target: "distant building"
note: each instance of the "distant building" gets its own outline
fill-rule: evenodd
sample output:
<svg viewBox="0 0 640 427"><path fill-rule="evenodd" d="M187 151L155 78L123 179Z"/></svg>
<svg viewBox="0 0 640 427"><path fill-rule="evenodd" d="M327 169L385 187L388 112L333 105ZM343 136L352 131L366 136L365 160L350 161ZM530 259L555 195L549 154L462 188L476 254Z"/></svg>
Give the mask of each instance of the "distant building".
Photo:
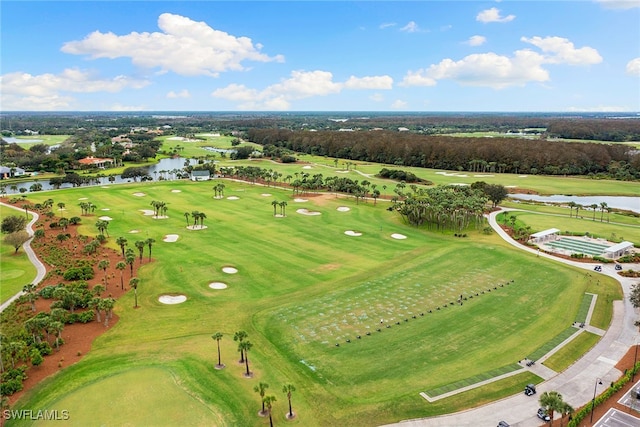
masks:
<svg viewBox="0 0 640 427"><path fill-rule="evenodd" d="M112 166L115 160L108 158L98 158L91 156L78 160L78 163L82 166L87 167L91 167L91 166L103 169L107 166Z"/></svg>
<svg viewBox="0 0 640 427"><path fill-rule="evenodd" d="M13 177L17 177L25 175L25 170L21 168L15 167L0 166L0 179L5 179Z"/></svg>
<svg viewBox="0 0 640 427"><path fill-rule="evenodd" d="M209 180L211 179L211 175L209 170L193 170L191 173L190 179L193 181L204 181Z"/></svg>

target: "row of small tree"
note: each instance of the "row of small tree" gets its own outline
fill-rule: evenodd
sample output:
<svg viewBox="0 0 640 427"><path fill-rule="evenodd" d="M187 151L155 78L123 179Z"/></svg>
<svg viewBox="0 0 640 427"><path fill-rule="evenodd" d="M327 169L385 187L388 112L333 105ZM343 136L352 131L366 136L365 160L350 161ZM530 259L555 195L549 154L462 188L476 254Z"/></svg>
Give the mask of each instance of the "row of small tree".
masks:
<svg viewBox="0 0 640 427"><path fill-rule="evenodd" d="M244 376L250 378L252 374L249 369L248 351L254 346L248 339L248 335L245 331L241 330L234 333L233 340L238 342L238 351L240 354L239 364L245 364L246 370ZM272 411L273 403L278 399L273 395L266 395L269 384L261 382L254 387L254 391L260 395L262 406L262 410L258 413L262 416L269 416L270 426L273 426ZM284 384L282 390L287 396L289 407L287 418L292 419L294 415L291 402L292 394L296 389L292 384ZM215 369L224 369L225 367L221 360L220 342L224 336L222 332L217 332L211 336L217 343L218 362Z"/></svg>

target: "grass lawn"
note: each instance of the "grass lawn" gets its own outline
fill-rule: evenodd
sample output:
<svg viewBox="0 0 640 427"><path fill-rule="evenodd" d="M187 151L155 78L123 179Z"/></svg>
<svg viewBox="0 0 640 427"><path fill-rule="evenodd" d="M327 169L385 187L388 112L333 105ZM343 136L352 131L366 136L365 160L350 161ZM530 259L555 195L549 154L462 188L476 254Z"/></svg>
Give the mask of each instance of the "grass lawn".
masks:
<svg viewBox="0 0 640 427"><path fill-rule="evenodd" d="M569 343L553 355L546 360L543 364L557 372L562 372L572 364L576 359L589 350L602 338L598 335L584 331Z"/></svg>
<svg viewBox="0 0 640 427"><path fill-rule="evenodd" d="M3 303L18 292L22 290L23 286L32 282L36 275L36 270L21 247L16 254L14 247L8 244L4 243L4 235L2 235L3 240L0 244L0 269L2 281L0 279L0 303ZM23 210L16 210L0 204L0 219L10 215L19 216L24 214Z"/></svg>
<svg viewBox="0 0 640 427"><path fill-rule="evenodd" d="M112 409L110 423L124 422L127 403L138 408L140 413L165 412L165 398L147 390L162 390L194 410L192 423L197 426L202 413L215 425L262 425L267 421L257 416L261 401L252 388L260 382L271 384L268 393L276 396L274 423L284 423L287 404L281 385L294 383L293 407L298 416L292 425L373 425L454 411L520 392L526 383L541 381L525 373L429 405L418 393L460 382L511 365L558 335L576 318L585 292L597 285L603 304L621 296L616 282L604 278L596 285L580 270L516 250L496 236L470 231L465 239L406 226L380 202L376 205L328 195L296 201L290 190L225 181L224 199L213 199L212 182L174 181L62 190L44 195L29 194L33 203L49 197L66 204L65 216L80 216L79 199L84 197L97 206L94 216L84 217L80 233L96 235L96 218L109 215L109 245L116 248L115 239L124 236L135 250L134 241L154 238L153 263L142 262L138 292L139 308L134 310L132 292L117 301L116 312L121 320L94 343L92 350L83 360L47 380L21 400L16 408L66 408L72 413L85 414L86 396L120 389L124 383L141 390L133 402L120 398ZM253 379L244 378L233 336L237 330L247 330L252 347L249 357ZM144 213L154 200L168 203L167 219L154 219ZM190 218L183 215L196 210L206 213L205 230L187 230ZM221 345L224 370L215 370L216 344L211 335L220 330L224 335ZM157 298L164 294L184 294L188 301L177 305L162 305ZM285 218L274 218L271 201L287 201ZM210 282L224 282L228 287L222 290L209 288ZM611 313L601 309L600 322L608 323ZM162 241L167 234L178 234L176 243ZM314 216L297 213L301 208L321 213ZM235 267L237 274L224 273L223 267ZM363 233L358 238L344 233L349 230ZM393 239L393 233L403 234L407 239Z"/></svg>

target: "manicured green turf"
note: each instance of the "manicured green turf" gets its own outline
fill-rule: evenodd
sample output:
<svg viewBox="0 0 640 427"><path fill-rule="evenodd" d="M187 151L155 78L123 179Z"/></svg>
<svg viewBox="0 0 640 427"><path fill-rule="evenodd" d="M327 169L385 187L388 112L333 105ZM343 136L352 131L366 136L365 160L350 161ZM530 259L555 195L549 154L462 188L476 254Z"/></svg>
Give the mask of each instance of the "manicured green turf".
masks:
<svg viewBox="0 0 640 427"><path fill-rule="evenodd" d="M540 358L556 347L572 335L578 332L578 329L572 326L565 329L557 335L543 345L527 356L528 360L536 360Z"/></svg>
<svg viewBox="0 0 640 427"><path fill-rule="evenodd" d="M579 323L582 323L586 322L587 317L589 309L593 300L594 296L590 294L585 294L580 305L575 321Z"/></svg>
<svg viewBox="0 0 640 427"><path fill-rule="evenodd" d="M0 270L1 274L0 287L0 303L6 301L18 292L22 290L23 286L32 282L36 275L36 270L29 260L26 254L21 247L16 254L14 247L4 242L5 235L1 235L2 241L0 245ZM10 215L19 216L25 215L23 210L17 210L0 205L0 219Z"/></svg>
<svg viewBox="0 0 640 427"><path fill-rule="evenodd" d="M576 359L593 347L601 338L600 336L586 331L579 335L569 343L545 361L544 365L557 372L561 372L574 363Z"/></svg>
<svg viewBox="0 0 640 427"><path fill-rule="evenodd" d="M66 204L65 216L80 216L79 199L84 197L97 206L94 216L84 216L80 233L96 235L95 221L102 215L111 217L108 244L116 249L115 238L126 237L131 248L136 240L155 239L152 264L145 260L139 274L138 309L133 309L133 293L121 297L115 309L121 320L96 341L88 357L49 380L22 399L18 407L48 407L62 395L74 395L105 376L123 374L158 364L168 367L179 383L222 420L221 425L261 425L265 420L256 416L260 399L252 390L259 381L267 382L278 399L274 413L276 423L283 423L287 399L281 391L284 382L296 385L292 403L302 425L372 425L458 410L519 391L533 378L521 375L482 388L430 404L420 397L418 392L462 381L513 364L560 333L575 320L584 293L595 284L580 270L518 251L495 236L472 231L464 239L407 226L382 203L359 203L347 198L302 196L308 201L296 202L290 190L225 181L225 199L213 199L213 182L167 182L70 189L29 197L34 202L50 197ZM244 379L232 335L236 330L246 330L254 346L248 355L254 379ZM206 213L205 230L188 230L184 213L196 210ZM153 200L167 202L169 219L156 219L143 215ZM210 335L220 330L225 336L221 342L224 371L214 370L216 346ZM189 299L181 305L163 305L157 299L163 293L182 293ZM613 279L601 278L599 294L609 290L603 304L620 293ZM138 395L135 405L150 411L158 404L149 393ZM286 218L274 218L272 200L287 201ZM216 281L227 283L228 289L214 291L207 284ZM296 213L299 208L321 212L318 217ZM166 234L180 235L176 243L162 242ZM236 267L237 275L222 272L224 266ZM346 236L347 229L360 232L361 237ZM392 232L408 237L402 241L391 237ZM603 308L600 319L607 322L607 311ZM346 213L337 209L340 205L351 208ZM462 293L463 305L455 303Z"/></svg>

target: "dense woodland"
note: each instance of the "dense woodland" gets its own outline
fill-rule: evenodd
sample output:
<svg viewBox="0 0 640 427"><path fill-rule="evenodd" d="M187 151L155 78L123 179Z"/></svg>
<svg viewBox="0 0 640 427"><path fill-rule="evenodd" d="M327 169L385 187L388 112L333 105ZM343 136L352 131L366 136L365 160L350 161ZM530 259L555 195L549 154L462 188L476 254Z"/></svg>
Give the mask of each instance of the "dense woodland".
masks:
<svg viewBox="0 0 640 427"><path fill-rule="evenodd" d="M610 144L549 141L537 139L455 137L439 135L428 136L405 132L373 131L369 132L301 131L292 131L284 129L249 129L246 136L250 141L266 146L270 145L308 154L396 165L478 172L497 172L557 175L602 175L624 180L640 179L640 156L630 147L619 144Z"/></svg>

